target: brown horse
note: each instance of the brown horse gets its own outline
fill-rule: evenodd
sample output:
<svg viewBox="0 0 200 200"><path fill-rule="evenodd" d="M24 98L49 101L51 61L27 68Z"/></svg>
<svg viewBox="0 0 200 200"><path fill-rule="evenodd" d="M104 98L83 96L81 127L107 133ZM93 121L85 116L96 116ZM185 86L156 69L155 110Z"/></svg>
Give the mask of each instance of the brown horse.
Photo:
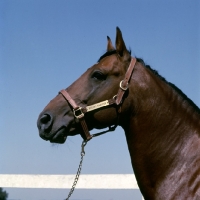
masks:
<svg viewBox="0 0 200 200"><path fill-rule="evenodd" d="M140 189L145 199L152 200L170 200L174 199L181 200L194 200L200 199L200 109L175 86L164 79L148 66L140 59L132 58L126 47L120 30L117 27L116 42L116 48L114 48L109 37L108 38L107 52L77 80L65 90L63 90L47 105L39 116L38 121L38 127L40 136L44 139L54 143L64 143L68 135L72 135L81 134L84 139L88 141L92 137L88 131L94 128L98 129L118 125L124 129L134 172Z"/></svg>

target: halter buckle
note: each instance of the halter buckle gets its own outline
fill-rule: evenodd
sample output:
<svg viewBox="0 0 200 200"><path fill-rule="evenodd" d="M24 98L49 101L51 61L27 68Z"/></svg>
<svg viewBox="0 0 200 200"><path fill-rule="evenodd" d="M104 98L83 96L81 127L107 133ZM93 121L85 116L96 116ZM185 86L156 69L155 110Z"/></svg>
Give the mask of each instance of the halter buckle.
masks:
<svg viewBox="0 0 200 200"><path fill-rule="evenodd" d="M128 89L128 82L124 88L123 83L123 79L120 83L120 85L119 85L122 90L125 91Z"/></svg>
<svg viewBox="0 0 200 200"><path fill-rule="evenodd" d="M83 118L84 116L84 114L81 109L83 108L81 107L76 108L78 109L73 109L74 115L77 119Z"/></svg>

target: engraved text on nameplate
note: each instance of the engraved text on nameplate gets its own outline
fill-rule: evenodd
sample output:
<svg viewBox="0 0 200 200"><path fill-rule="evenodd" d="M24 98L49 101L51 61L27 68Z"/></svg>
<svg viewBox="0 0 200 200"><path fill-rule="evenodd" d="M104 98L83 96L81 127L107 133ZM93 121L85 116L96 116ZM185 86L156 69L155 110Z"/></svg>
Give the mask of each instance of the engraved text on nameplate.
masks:
<svg viewBox="0 0 200 200"><path fill-rule="evenodd" d="M89 110L90 111L103 107L109 105L109 104L108 100L106 100L92 105L91 106L87 106L86 108L88 113Z"/></svg>

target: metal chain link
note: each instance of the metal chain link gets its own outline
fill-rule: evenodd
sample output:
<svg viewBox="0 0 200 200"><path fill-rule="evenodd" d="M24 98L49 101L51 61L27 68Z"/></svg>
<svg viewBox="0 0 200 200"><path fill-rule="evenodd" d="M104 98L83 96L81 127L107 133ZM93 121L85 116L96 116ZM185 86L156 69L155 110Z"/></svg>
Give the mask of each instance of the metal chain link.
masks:
<svg viewBox="0 0 200 200"><path fill-rule="evenodd" d="M74 191L80 175L82 167L83 158L85 154L84 147L86 146L87 142L88 141L83 141L81 147L81 158L77 172L77 173L74 180L72 187L69 193L67 198L64 200L69 200L70 197Z"/></svg>

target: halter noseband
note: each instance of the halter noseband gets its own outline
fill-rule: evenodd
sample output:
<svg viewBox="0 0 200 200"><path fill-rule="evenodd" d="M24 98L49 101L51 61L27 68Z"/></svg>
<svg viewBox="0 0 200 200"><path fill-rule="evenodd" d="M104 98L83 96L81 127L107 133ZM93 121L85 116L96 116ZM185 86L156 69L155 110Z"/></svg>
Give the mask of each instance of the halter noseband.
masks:
<svg viewBox="0 0 200 200"><path fill-rule="evenodd" d="M79 121L82 127L83 131L84 134L81 134L81 135L84 140L84 141L88 141L93 137L104 133L110 131L114 130L116 127L117 126L111 127L110 126L108 131L103 131L103 132L91 135L88 129L84 116L85 113L98 109L103 107L112 105L114 104L118 106L119 105L122 103L123 96L126 91L128 88L128 84L130 80L132 73L136 63L136 58L134 58L132 57L131 61L124 78L120 83L119 85L119 89L117 95L116 95L111 99L103 101L100 102L89 106L83 107L78 106L75 102L70 96L68 92L66 90L62 90L59 92L68 102L71 106L72 106L74 115Z"/></svg>

